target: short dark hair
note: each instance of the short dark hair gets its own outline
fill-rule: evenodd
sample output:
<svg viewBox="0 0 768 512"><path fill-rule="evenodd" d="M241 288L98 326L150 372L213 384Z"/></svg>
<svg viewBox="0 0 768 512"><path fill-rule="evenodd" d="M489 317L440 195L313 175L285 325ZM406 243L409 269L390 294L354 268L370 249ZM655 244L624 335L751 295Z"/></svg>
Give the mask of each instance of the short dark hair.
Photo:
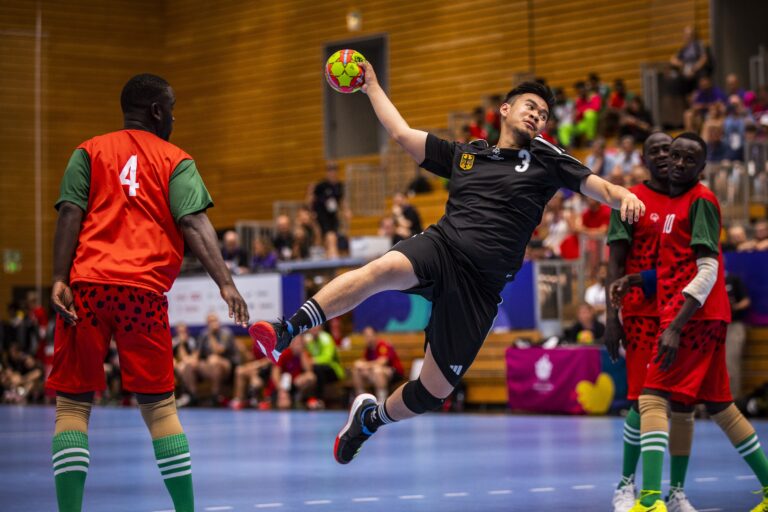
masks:
<svg viewBox="0 0 768 512"><path fill-rule="evenodd" d="M550 88L543 84L536 82L523 82L507 93L504 102L511 104L517 96L529 93L538 96L546 102L550 114L555 104L555 99Z"/></svg>
<svg viewBox="0 0 768 512"><path fill-rule="evenodd" d="M121 106L123 113L139 110L147 108L153 103L158 101L167 92L170 85L165 79L156 75L145 73L132 77L124 86L121 93Z"/></svg>
<svg viewBox="0 0 768 512"><path fill-rule="evenodd" d="M684 132L675 137L672 141L679 139L684 139L691 140L699 144L703 150L705 158L708 153L708 147L706 142L697 134L693 132Z"/></svg>

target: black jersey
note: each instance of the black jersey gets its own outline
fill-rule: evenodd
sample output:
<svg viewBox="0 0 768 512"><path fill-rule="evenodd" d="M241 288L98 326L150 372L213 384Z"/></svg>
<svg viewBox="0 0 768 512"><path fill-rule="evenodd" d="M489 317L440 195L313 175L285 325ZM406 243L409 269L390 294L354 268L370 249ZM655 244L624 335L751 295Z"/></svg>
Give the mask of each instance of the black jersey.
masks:
<svg viewBox="0 0 768 512"><path fill-rule="evenodd" d="M489 146L484 140L467 144L447 142L429 133L427 139L425 157L422 167L440 176L450 179L449 194L445 213L438 223L425 231L424 236L440 236L459 252L458 256L470 262L488 284L499 286L512 279L523 263L525 249L535 229L541 221L545 206L560 187L579 192L581 180L592 173L589 169L559 148L539 137L535 138L527 149L507 149Z"/></svg>

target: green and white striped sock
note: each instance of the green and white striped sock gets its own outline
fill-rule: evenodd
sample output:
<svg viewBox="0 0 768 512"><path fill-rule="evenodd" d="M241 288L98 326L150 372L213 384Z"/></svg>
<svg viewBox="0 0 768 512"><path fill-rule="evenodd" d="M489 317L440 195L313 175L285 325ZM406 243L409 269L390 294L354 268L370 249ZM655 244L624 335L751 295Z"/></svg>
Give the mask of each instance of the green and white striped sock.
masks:
<svg viewBox="0 0 768 512"><path fill-rule="evenodd" d="M64 431L54 436L52 443L52 460L59 512L78 512L82 511L83 492L90 461L90 456L88 448L88 434L78 431Z"/></svg>
<svg viewBox="0 0 768 512"><path fill-rule="evenodd" d="M768 461L759 441L757 434L753 434L737 445L735 447L738 452L745 460L756 475L762 486L768 486Z"/></svg>
<svg viewBox="0 0 768 512"><path fill-rule="evenodd" d="M660 499L664 455L667 449L669 441L669 436L668 432L662 431L653 431L641 434L641 448L643 464L643 477L641 503L645 506L650 506L654 504L656 500Z"/></svg>
<svg viewBox="0 0 768 512"><path fill-rule="evenodd" d="M194 512L194 498L193 494L191 460L186 435L182 433L153 440L153 444L158 466L167 488L171 496L176 512Z"/></svg>
<svg viewBox="0 0 768 512"><path fill-rule="evenodd" d="M631 408L624 422L624 442L622 479L617 488L621 488L630 483L633 482L641 452L641 447L640 416L638 412Z"/></svg>

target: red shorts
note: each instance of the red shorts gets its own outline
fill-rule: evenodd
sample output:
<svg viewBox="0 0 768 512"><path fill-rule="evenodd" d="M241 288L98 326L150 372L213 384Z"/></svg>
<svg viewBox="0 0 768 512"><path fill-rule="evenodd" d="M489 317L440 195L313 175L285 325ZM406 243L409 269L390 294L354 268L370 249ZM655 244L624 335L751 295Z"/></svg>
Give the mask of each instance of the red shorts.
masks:
<svg viewBox="0 0 768 512"><path fill-rule="evenodd" d="M659 321L657 317L635 316L622 319L625 336L627 379L628 385L627 400L637 400L644 386L648 367L653 352L658 342L659 330Z"/></svg>
<svg viewBox="0 0 768 512"><path fill-rule="evenodd" d="M118 285L77 283L72 286L75 309L79 319L75 326L68 325L58 316L55 330L53 368L46 385L53 390L76 394L105 389L104 362L112 337L116 340L124 390L147 394L165 393L174 390L173 353L165 295L140 288Z"/></svg>
<svg viewBox="0 0 768 512"><path fill-rule="evenodd" d="M726 402L732 401L726 364L725 343L726 339L727 323L719 320L688 321L681 334L680 344L676 358L671 367L666 371L661 370L659 365L651 360L644 387L670 392L673 400L688 404L692 404L699 401ZM654 359L657 353L657 347L653 352Z"/></svg>

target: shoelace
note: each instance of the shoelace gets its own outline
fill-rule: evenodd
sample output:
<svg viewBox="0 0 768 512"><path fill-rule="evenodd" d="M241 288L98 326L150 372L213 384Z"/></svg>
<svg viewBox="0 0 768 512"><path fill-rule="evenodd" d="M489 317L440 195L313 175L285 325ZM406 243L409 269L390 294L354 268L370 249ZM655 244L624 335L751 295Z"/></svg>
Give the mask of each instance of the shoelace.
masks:
<svg viewBox="0 0 768 512"><path fill-rule="evenodd" d="M619 488L623 488L629 485L634 483L634 473L633 475L627 476L623 476L619 485Z"/></svg>

